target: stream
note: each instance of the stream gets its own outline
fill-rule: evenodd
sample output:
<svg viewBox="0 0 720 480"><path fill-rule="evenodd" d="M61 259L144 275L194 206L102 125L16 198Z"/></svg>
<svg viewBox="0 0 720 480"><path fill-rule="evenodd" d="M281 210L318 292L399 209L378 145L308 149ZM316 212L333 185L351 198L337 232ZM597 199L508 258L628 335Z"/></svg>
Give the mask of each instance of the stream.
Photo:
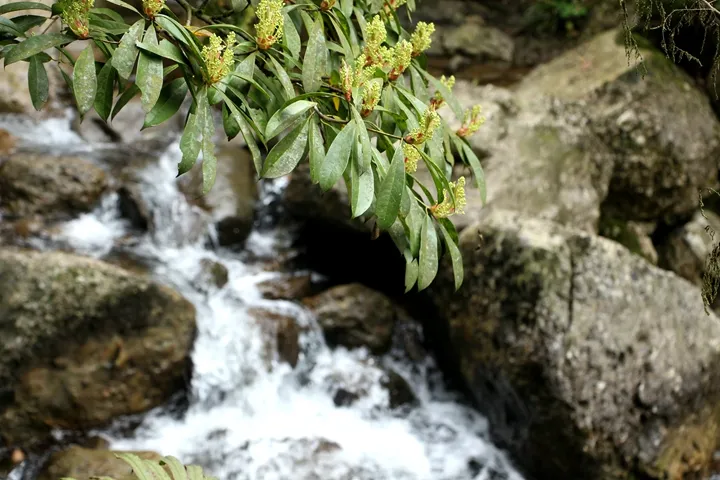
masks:
<svg viewBox="0 0 720 480"><path fill-rule="evenodd" d="M411 362L400 347L379 358L362 349L329 348L312 314L297 302L263 299L257 283L281 277L281 272L268 271L268 264L290 251L291 233L274 224L269 212L285 184L281 180L263 185L257 224L242 252L213 247L215 234L211 215L188 203L176 184L176 166L181 156L176 138L160 154L158 159L140 171L142 194L152 210L156 228L150 233L137 234L120 214L116 193L108 193L96 209L54 228L52 238L35 239L35 248L62 248L103 259L112 253L121 240L126 253L143 260L153 278L176 289L196 306L198 333L192 354L193 374L188 381L189 403L179 414L176 408L162 407L137 418L122 418L108 428L94 433L108 440L112 449L152 450L200 465L221 480L522 480L505 455L490 442L486 419L464 403L460 396L444 388L440 373L430 355L423 363ZM98 158L118 145L89 144L71 129L68 117L35 123L1 117L0 126L19 138L21 148ZM294 369L279 360L273 351L269 363L261 329L248 311L258 308L295 318L302 329L300 361ZM382 385L382 377L388 367L403 376L418 400L413 405L390 409L388 392ZM228 284L218 289L197 282L204 260L222 263L228 270ZM336 406L333 395L343 385L364 394L349 406ZM199 228L204 233L198 237L191 234Z"/></svg>

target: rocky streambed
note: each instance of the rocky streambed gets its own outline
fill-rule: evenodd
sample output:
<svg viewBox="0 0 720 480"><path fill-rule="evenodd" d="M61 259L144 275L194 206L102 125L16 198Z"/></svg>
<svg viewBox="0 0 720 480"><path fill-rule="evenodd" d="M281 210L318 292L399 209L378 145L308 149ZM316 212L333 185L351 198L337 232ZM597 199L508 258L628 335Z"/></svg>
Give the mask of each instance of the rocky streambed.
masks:
<svg viewBox="0 0 720 480"><path fill-rule="evenodd" d="M707 95L693 79L647 45L642 51L648 73L643 79L627 60L621 34L598 19L573 42L530 59L517 57L528 35L499 27L492 33L480 18L499 18L500 2L485 2L458 30L441 30L441 45L497 72L533 64L507 87L458 81L455 91L463 105L482 104L487 121L472 141L485 166L489 202L484 207L469 190L467 215L452 217L460 231L467 280L456 294L449 265L428 293L402 296L402 261L386 237L371 242L368 224L350 219L346 193L340 186L321 196L302 167L282 181L257 185L248 155L240 144L220 141L218 185L209 196L199 197L197 169L176 180L178 125L138 133L137 106L129 105L110 130L91 118L81 124L66 114L60 95L50 117L31 115L20 97L0 118L0 386L0 474L16 479L129 475L110 455L114 448L174 455L204 466L223 479L431 480L544 479L708 479L715 470L720 433L720 324L715 313L704 313L699 287L712 240L704 228L720 224L710 195L704 217L699 211L698 191L718 185L720 126ZM461 38L481 29L498 49L468 53Z"/></svg>

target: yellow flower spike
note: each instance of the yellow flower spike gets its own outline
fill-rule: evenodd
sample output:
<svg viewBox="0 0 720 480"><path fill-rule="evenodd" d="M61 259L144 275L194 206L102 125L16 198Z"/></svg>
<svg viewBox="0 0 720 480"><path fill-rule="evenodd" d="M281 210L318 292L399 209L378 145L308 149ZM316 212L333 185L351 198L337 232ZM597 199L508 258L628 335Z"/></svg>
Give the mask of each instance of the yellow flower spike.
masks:
<svg viewBox="0 0 720 480"><path fill-rule="evenodd" d="M408 173L412 173L416 172L419 160L421 159L421 155L417 148L412 145L407 143L403 143L403 150L405 158L404 160L405 166L405 171Z"/></svg>
<svg viewBox="0 0 720 480"><path fill-rule="evenodd" d="M363 91L363 101L361 113L363 117L369 116L373 111L379 102L381 98L383 83L382 79L374 79L369 81Z"/></svg>
<svg viewBox="0 0 720 480"><path fill-rule="evenodd" d="M232 70L234 66L234 54L233 49L235 45L235 35L232 31L228 35L224 43L217 34L212 34L208 44L203 47L201 54L206 66L207 72L206 82L211 85L218 82L228 75Z"/></svg>
<svg viewBox="0 0 720 480"><path fill-rule="evenodd" d="M260 0L256 10L256 14L259 20L255 25L256 31L256 41L260 49L266 50L282 39L284 23L284 18L282 14L282 9L284 4L284 0Z"/></svg>
<svg viewBox="0 0 720 480"><path fill-rule="evenodd" d="M352 91L354 80L354 75L353 68L348 65L347 64L343 58L342 65L339 72L340 72L341 83L344 94L347 101L350 102L352 98Z"/></svg>
<svg viewBox="0 0 720 480"><path fill-rule="evenodd" d="M143 10L144 12L152 21L159 12L165 7L165 0L142 0Z"/></svg>
<svg viewBox="0 0 720 480"><path fill-rule="evenodd" d="M323 0L321 3L321 10L326 11L327 11L333 8L336 3L336 0Z"/></svg>
<svg viewBox="0 0 720 480"><path fill-rule="evenodd" d="M431 207L432 214L437 218L446 218L454 214L464 214L466 205L465 184L465 177L461 177L455 182L450 182L450 188L452 189L455 200L454 204L448 191L444 189L444 198L442 202Z"/></svg>
<svg viewBox="0 0 720 480"><path fill-rule="evenodd" d="M391 10L396 10L401 6L407 3L407 0L387 0L387 1L384 6L384 9L386 13L390 13Z"/></svg>
<svg viewBox="0 0 720 480"><path fill-rule="evenodd" d="M387 33L385 25L379 15L377 15L367 24L366 31L366 43L364 52L367 58L366 61L366 66L374 64L381 63L383 56L383 52L381 49L381 45L387 40Z"/></svg>
<svg viewBox="0 0 720 480"><path fill-rule="evenodd" d="M94 0L62 0L57 4L60 7L62 19L76 36L81 39L86 39L89 35L89 14L90 10L94 5Z"/></svg>
<svg viewBox="0 0 720 480"><path fill-rule="evenodd" d="M422 119L421 119L419 128L414 130L404 138L404 142L415 145L424 143L427 140L432 138L435 130L440 124L440 118L437 112L432 107L427 109Z"/></svg>
<svg viewBox="0 0 720 480"><path fill-rule="evenodd" d="M412 56L416 57L425 51L429 49L432 43L432 39L431 37L435 30L435 25L432 23L418 22L418 23L414 32L411 36L411 42L413 46Z"/></svg>
<svg viewBox="0 0 720 480"><path fill-rule="evenodd" d="M393 48L392 69L389 75L389 79L392 81L396 80L411 64L413 47L411 43L406 40L402 40Z"/></svg>
<svg viewBox="0 0 720 480"><path fill-rule="evenodd" d="M434 96L431 100L431 108L436 109L436 110L440 108L445 104L445 100L440 90L436 91ZM443 75L440 80L441 83L451 91L455 83L455 77L451 75L448 79Z"/></svg>
<svg viewBox="0 0 720 480"><path fill-rule="evenodd" d="M466 112L464 122L461 128L456 132L459 137L467 137L475 133L485 123L485 117L480 115L482 110L480 105L475 105L471 110Z"/></svg>

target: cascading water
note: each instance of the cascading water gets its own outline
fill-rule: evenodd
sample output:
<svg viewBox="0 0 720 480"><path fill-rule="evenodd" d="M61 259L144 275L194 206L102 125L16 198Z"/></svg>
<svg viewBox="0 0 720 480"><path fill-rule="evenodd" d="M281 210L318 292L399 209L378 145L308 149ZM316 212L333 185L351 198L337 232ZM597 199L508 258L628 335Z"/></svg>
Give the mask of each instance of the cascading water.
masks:
<svg viewBox="0 0 720 480"><path fill-rule="evenodd" d="M161 408L144 415L130 435L118 425L101 432L113 449L151 450L179 457L183 462L200 464L221 480L479 480L499 479L522 480L488 439L485 419L445 389L431 358L422 363L411 362L398 347L380 359L361 349L328 348L311 313L294 302L264 299L256 285L281 274L267 271L265 265L287 247L288 234L280 229L252 232L244 252L208 248L208 242L186 234L200 222L205 229L212 229L210 216L189 204L175 184L175 168L181 155L175 141L156 162L141 172L142 193L155 214L154 230L122 244L132 255L147 260L154 278L175 288L197 307L198 334L192 356L194 368L190 386L190 404L182 416ZM51 240L86 255L105 257L120 240L133 235L127 222L121 218L114 192L96 210L64 224ZM300 359L295 369L275 358L267 358L265 336L249 310L257 307L295 318L302 329ZM48 132L55 144L86 153L93 148L76 137L61 120L32 126L0 121L0 128L5 128L26 142L35 142L39 131ZM380 381L389 366L406 379L418 401L411 406L391 410L388 393ZM225 287L212 289L198 283L202 262L209 259L227 266L229 280ZM332 393L344 385L364 394L350 406L335 406Z"/></svg>

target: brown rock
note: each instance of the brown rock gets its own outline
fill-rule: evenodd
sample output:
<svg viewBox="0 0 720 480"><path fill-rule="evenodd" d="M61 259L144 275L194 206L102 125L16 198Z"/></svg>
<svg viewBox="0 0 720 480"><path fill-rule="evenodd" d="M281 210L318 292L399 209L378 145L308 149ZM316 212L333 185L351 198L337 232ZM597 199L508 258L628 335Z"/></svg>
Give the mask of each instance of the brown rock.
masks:
<svg viewBox="0 0 720 480"><path fill-rule="evenodd" d="M268 280L260 283L257 285L261 292L264 298L276 300L280 299L287 300L299 300L309 295L312 291L312 282L310 274L301 274L297 275L284 275L280 278Z"/></svg>
<svg viewBox="0 0 720 480"><path fill-rule="evenodd" d="M253 308L247 312L255 318L263 332L265 337L264 353L266 363L270 367L273 361L276 357L294 368L297 364L300 353L299 337L301 330L294 318L289 316L276 313L268 310L257 308Z"/></svg>
<svg viewBox="0 0 720 480"><path fill-rule="evenodd" d="M129 464L115 456L118 453L131 453L144 460L159 460L163 457L157 453L148 451L118 452L106 450L94 450L73 446L65 450L53 454L39 476L37 480L56 480L62 478L72 478L76 480L89 480L100 477L110 477L114 480L137 480L137 476L133 474L133 470Z"/></svg>

